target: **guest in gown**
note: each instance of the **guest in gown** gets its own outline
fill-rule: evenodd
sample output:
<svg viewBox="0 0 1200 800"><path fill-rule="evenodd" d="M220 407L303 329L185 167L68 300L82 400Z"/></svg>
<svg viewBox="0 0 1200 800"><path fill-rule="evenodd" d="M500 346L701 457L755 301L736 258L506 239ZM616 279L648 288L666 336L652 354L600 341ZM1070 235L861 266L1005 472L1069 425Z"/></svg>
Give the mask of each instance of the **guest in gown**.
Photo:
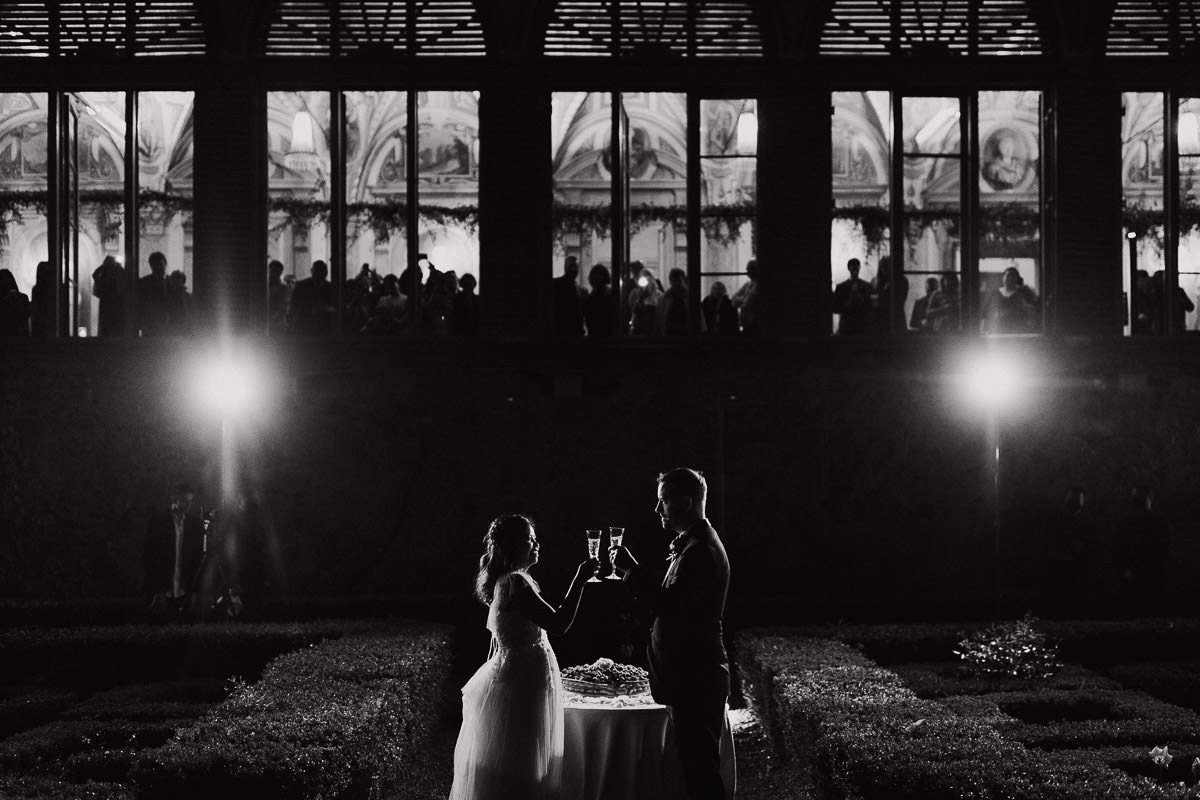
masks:
<svg viewBox="0 0 1200 800"><path fill-rule="evenodd" d="M546 633L564 634L573 623L587 579L598 571L599 563L595 558L580 563L562 604L556 609L546 601L528 571L538 561L539 543L531 520L519 515L503 515L493 521L484 540L484 550L476 580L476 597L489 607L487 626L493 637L490 657L463 687L463 720L454 754L454 778L449 800L557 800L561 794L564 718L559 667Z"/></svg>
<svg viewBox="0 0 1200 800"><path fill-rule="evenodd" d="M655 701L670 706L689 800L724 800L727 791L720 771L720 747L730 686L729 664L723 641L722 622L729 581L729 564L723 544L705 515L707 484L701 472L679 467L659 476L657 511L665 531L675 535L670 546L670 561L665 576L637 562L625 547L610 548L610 561L637 598L648 601L655 616L648 651L651 691Z"/></svg>

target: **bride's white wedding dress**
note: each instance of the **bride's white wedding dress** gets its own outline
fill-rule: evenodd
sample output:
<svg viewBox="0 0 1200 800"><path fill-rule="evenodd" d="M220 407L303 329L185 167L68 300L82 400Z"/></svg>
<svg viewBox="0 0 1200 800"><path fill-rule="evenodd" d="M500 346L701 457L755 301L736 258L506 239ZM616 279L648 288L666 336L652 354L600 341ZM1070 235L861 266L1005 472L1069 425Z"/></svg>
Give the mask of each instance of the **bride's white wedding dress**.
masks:
<svg viewBox="0 0 1200 800"><path fill-rule="evenodd" d="M492 655L463 687L463 720L454 754L454 778L449 800L556 800L560 796L564 729L560 671L544 630L509 608L513 594L527 586L536 586L525 572L518 571L502 576L496 583L486 625L492 634Z"/></svg>

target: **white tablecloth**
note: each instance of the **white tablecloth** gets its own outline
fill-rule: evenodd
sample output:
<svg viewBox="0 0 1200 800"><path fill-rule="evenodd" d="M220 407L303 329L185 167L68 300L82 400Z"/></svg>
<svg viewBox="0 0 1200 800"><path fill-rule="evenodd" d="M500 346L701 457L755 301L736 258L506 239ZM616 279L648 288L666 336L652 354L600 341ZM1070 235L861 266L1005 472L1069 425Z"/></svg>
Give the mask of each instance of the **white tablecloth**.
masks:
<svg viewBox="0 0 1200 800"><path fill-rule="evenodd" d="M669 709L646 698L636 698L628 706L566 692L565 699L565 741L563 779L563 800L685 800L685 788ZM732 733L726 716L721 746L721 772L726 784L726 797L732 800L736 781L736 771Z"/></svg>

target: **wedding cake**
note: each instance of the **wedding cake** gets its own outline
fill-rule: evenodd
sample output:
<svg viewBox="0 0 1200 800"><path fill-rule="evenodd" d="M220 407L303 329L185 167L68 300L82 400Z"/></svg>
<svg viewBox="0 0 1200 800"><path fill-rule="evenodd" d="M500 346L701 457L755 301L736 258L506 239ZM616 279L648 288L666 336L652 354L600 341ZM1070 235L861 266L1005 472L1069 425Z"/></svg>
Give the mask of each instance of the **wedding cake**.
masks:
<svg viewBox="0 0 1200 800"><path fill-rule="evenodd" d="M633 665L617 663L607 658L600 658L591 664L568 666L562 670L563 689L580 694L597 696L644 695L649 692L648 673L643 669Z"/></svg>

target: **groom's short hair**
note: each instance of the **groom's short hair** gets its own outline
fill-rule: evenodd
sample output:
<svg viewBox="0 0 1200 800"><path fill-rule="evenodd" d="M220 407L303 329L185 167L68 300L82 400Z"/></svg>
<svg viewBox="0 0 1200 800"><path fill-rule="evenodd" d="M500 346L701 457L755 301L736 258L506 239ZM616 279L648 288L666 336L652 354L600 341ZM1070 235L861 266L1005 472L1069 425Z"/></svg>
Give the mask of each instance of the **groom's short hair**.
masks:
<svg viewBox="0 0 1200 800"><path fill-rule="evenodd" d="M697 504L705 503L707 491L707 485L703 474L699 471L687 468L675 468L663 473L658 476L658 482L663 486L664 492L675 497L686 497L691 499Z"/></svg>

